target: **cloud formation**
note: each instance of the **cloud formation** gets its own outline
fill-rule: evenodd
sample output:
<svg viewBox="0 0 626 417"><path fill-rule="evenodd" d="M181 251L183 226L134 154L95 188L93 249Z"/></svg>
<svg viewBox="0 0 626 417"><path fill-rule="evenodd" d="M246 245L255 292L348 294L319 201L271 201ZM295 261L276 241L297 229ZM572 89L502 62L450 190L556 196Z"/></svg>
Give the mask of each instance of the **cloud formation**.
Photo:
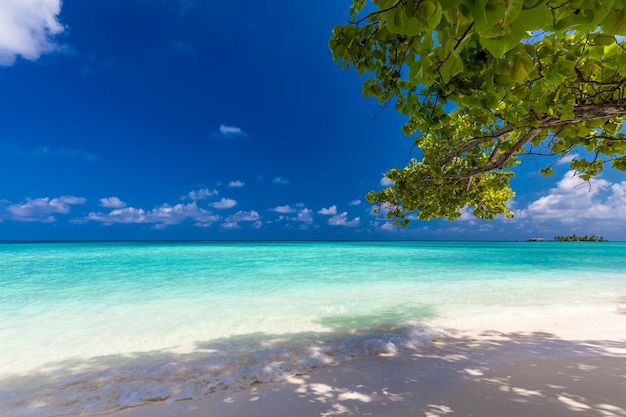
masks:
<svg viewBox="0 0 626 417"><path fill-rule="evenodd" d="M183 197L183 199L188 198L194 201L206 199L213 196L217 195L220 193L216 190L210 190L207 188L196 190L189 192L187 196Z"/></svg>
<svg viewBox="0 0 626 417"><path fill-rule="evenodd" d="M251 227L258 229L263 225L260 221L261 217L257 211L253 210L251 211L240 211L226 218L223 223L221 227L225 229L239 229L240 227L239 222L254 222Z"/></svg>
<svg viewBox="0 0 626 417"><path fill-rule="evenodd" d="M247 137L247 134L242 128L234 126L230 126L225 124L221 124L219 128L219 134L216 133L212 136L220 136L226 138Z"/></svg>
<svg viewBox="0 0 626 417"><path fill-rule="evenodd" d="M245 184L244 182L237 180L233 181L230 181L228 185L232 188L239 188L244 186Z"/></svg>
<svg viewBox="0 0 626 417"><path fill-rule="evenodd" d="M386 177L383 177L380 181L380 185L385 187L392 186L396 183L395 182Z"/></svg>
<svg viewBox="0 0 626 417"><path fill-rule="evenodd" d="M575 153L574 154L570 154L566 155L559 159L556 165L563 165L570 164L574 159L579 157L579 155Z"/></svg>
<svg viewBox="0 0 626 417"><path fill-rule="evenodd" d="M298 210L297 215L293 220L305 223L306 225L313 223L312 210L306 208L302 208L304 209Z"/></svg>
<svg viewBox="0 0 626 417"><path fill-rule="evenodd" d="M69 214L71 205L78 205L83 204L87 201L85 198L72 196L62 196L57 198L48 198L48 197L32 199L28 198L26 202L21 204L8 204L7 209L9 215L12 220L30 222L45 222L47 223L57 221L53 214Z"/></svg>
<svg viewBox="0 0 626 417"><path fill-rule="evenodd" d="M622 222L626 215L626 181L612 184L601 178L592 178L588 183L577 177L574 171L568 171L558 183L556 187L549 190L548 194L529 204L526 209L522 210L517 214L519 218L531 218L535 221L558 221L562 223L569 224L585 220L611 220L618 219Z"/></svg>
<svg viewBox="0 0 626 417"><path fill-rule="evenodd" d="M290 183L290 181L281 177L276 177L270 181L274 184L280 184L285 185Z"/></svg>
<svg viewBox="0 0 626 417"><path fill-rule="evenodd" d="M209 204L212 207L218 209L226 209L231 208L237 205L237 201L233 199L226 198L222 198L220 201Z"/></svg>
<svg viewBox="0 0 626 417"><path fill-rule="evenodd" d="M360 221L360 217L356 217L352 220L348 221L347 217L349 213L345 212L334 216L328 219L328 224L332 226L340 226L355 227L359 225Z"/></svg>
<svg viewBox="0 0 626 417"><path fill-rule="evenodd" d="M126 207L127 204L121 200L117 197L113 196L115 197L102 198L98 201L100 201L100 206L106 208L121 208Z"/></svg>
<svg viewBox="0 0 626 417"><path fill-rule="evenodd" d="M323 208L318 211L319 214L326 215L336 215L337 213L337 209L336 205L333 205L327 208Z"/></svg>
<svg viewBox="0 0 626 417"><path fill-rule="evenodd" d="M58 19L61 9L61 0L1 0L0 5L0 66L11 66L19 55L28 60L35 60L45 53L53 51L58 48L53 39L55 35L60 34L65 29Z"/></svg>
<svg viewBox="0 0 626 417"><path fill-rule="evenodd" d="M289 205L281 205L283 206L278 206L271 209L269 210L276 212L284 214L292 213L296 212L296 209L293 208Z"/></svg>
<svg viewBox="0 0 626 417"><path fill-rule="evenodd" d="M221 219L220 215L216 215L205 209L198 208L195 201L187 204L177 204L173 206L168 204L164 204L151 210L146 210L139 208L130 207L118 208L108 213L94 212L90 212L82 221L95 221L110 225L117 223L123 223L127 224L140 223L155 224L155 228L160 229L170 225L179 224L188 219L194 220L196 226L206 227Z"/></svg>
<svg viewBox="0 0 626 417"><path fill-rule="evenodd" d="M613 183L601 178L593 178L588 182L581 180L574 171L568 171L559 182L544 195L529 204L523 209L517 210L514 221L517 225L518 230L549 238L551 235L576 233L583 234L603 234L608 235L622 231L624 222L626 218L626 181Z"/></svg>

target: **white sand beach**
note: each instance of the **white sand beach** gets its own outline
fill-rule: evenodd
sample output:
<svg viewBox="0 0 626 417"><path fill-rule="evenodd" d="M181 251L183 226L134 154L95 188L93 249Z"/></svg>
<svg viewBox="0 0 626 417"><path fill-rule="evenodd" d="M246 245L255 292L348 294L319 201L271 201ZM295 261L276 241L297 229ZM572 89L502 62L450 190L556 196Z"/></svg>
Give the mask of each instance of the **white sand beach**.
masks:
<svg viewBox="0 0 626 417"><path fill-rule="evenodd" d="M592 416L603 417L626 416L626 312L619 309L584 317L578 316L509 318L500 317L488 323L479 318L460 324L462 328L418 351L391 356L371 356L313 370L310 374L294 376L287 381L259 384L235 393L223 393L198 401L184 401L128 409L115 413L113 417L233 417L344 416L357 415L407 417L466 416L486 417L515 416Z"/></svg>

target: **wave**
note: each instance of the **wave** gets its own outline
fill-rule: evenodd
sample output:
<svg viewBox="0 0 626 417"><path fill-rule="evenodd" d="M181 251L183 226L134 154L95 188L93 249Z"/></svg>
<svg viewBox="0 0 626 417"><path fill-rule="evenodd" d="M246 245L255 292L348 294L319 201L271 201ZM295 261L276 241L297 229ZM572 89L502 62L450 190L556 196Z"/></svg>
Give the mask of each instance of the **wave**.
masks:
<svg viewBox="0 0 626 417"><path fill-rule="evenodd" d="M197 400L218 392L231 392L245 389L254 384L283 380L295 375L304 374L315 368L370 355L391 354L420 349L446 333L440 330L417 324L404 324L391 328L346 335L329 340L289 346L282 340L283 346L258 349L250 352L243 352L233 344L230 351L224 349L229 345L225 342L221 349L214 349L218 345L205 346L205 352L182 355L155 353L138 354L130 357L96 358L81 365L82 369L77 371L77 364L65 364L65 370L36 374L0 382L4 386L12 387L0 391L0 414L7 417L40 417L107 414L127 408L162 402L169 403L185 400ZM70 374L67 368L75 369Z"/></svg>

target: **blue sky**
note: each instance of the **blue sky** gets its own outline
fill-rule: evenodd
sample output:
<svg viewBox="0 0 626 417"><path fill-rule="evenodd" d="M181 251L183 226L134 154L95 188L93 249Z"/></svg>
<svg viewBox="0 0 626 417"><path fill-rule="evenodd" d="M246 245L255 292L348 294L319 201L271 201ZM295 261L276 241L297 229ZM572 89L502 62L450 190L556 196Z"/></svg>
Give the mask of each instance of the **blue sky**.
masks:
<svg viewBox="0 0 626 417"><path fill-rule="evenodd" d="M45 0L13 0L0 2L0 194L0 240L115 239L361 239L512 240L572 233L602 235L611 240L626 240L626 183L623 173L607 172L589 186L580 184L564 164L556 167L556 175L543 179L534 160L528 161L516 174L515 220L478 221L467 211L459 221L414 221L408 229L393 228L384 217L374 215L364 196L370 190L380 188L385 170L405 164L412 142L400 133L404 117L361 96L361 78L353 71L343 71L333 63L327 44L332 27L348 19L349 0L323 0L315 2L266 2L214 0L111 0L100 2Z"/></svg>

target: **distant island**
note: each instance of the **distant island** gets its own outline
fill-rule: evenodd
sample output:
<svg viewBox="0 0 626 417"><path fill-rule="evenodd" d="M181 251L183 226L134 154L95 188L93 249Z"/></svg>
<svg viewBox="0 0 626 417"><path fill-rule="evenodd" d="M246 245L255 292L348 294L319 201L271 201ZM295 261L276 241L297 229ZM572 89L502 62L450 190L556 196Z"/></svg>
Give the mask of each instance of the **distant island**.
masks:
<svg viewBox="0 0 626 417"><path fill-rule="evenodd" d="M573 242L571 241L578 242L582 241L589 242L606 242L608 241L601 236L592 235L590 236L587 235L583 236L579 236L574 234L567 236L555 236L554 239L555 241L564 242Z"/></svg>

